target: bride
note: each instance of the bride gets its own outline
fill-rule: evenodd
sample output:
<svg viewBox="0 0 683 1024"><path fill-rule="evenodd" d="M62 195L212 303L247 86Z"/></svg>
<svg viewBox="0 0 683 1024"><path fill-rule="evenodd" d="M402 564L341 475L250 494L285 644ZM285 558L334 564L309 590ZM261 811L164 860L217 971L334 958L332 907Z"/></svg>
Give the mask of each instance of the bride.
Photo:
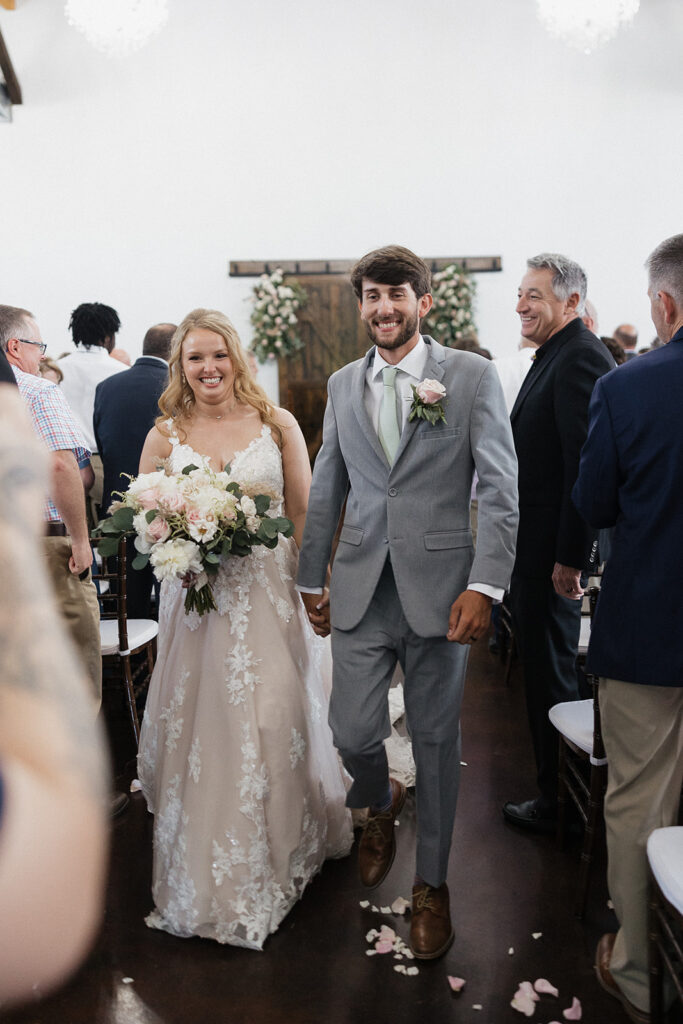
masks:
<svg viewBox="0 0 683 1024"><path fill-rule="evenodd" d="M217 609L202 616L184 611L184 592L179 581L164 582L161 590L159 652L149 691L141 733L137 768L148 807L154 815L153 894L155 907L146 924L180 936L196 935L260 950L327 857L345 856L352 843L351 819L344 805L345 788L327 724L327 689L322 680L323 642L313 634L294 584L310 481L310 468L304 439L293 415L274 406L251 377L237 333L228 319L220 312L198 309L189 314L175 332L169 364L170 383L158 402L162 413L146 439L139 472L151 472L165 459L176 473L188 465L224 468L251 493L270 493L272 514L284 514L294 522L294 538L280 538L277 548L256 547L249 556L226 558L213 584Z"/></svg>

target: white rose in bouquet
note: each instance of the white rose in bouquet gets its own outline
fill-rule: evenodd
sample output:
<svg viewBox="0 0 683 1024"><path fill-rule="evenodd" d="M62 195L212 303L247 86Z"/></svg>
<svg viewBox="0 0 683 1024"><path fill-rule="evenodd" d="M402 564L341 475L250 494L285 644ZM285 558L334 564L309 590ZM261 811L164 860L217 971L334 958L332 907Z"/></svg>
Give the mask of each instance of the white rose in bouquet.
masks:
<svg viewBox="0 0 683 1024"><path fill-rule="evenodd" d="M149 560L159 580L179 578L190 572L199 573L203 570L199 546L192 541L178 538L163 543L159 543L152 548Z"/></svg>

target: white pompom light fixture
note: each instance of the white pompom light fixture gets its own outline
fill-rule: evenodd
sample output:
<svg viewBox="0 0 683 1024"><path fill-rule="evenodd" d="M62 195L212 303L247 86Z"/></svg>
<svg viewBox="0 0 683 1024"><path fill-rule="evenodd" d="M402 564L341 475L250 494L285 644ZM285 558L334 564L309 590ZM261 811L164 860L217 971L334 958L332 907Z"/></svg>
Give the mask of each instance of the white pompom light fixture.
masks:
<svg viewBox="0 0 683 1024"><path fill-rule="evenodd" d="M640 0L537 0L538 15L541 22L551 35L586 53L590 53L610 40L623 25L631 21L639 10Z"/></svg>
<svg viewBox="0 0 683 1024"><path fill-rule="evenodd" d="M155 33L161 30L168 18L167 0L66 0L65 15L69 23L84 34L89 43L109 57L123 57L143 47Z"/></svg>

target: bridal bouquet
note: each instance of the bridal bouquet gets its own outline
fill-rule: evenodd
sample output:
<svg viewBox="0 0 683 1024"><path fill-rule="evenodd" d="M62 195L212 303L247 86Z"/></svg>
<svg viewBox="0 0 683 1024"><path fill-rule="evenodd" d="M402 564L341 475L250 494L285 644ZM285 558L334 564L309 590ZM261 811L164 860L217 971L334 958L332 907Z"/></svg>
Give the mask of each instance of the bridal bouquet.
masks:
<svg viewBox="0 0 683 1024"><path fill-rule="evenodd" d="M208 468L188 465L179 473L170 473L165 468L131 478L129 487L110 508L111 516L101 521L92 534L101 538L98 550L105 557L117 553L121 535L135 533L134 545L138 553L132 563L134 568L141 569L150 563L157 580L180 579L186 584L185 612L195 610L201 615L216 607L211 579L217 573L221 560L231 555L245 557L257 545L275 549L280 535L291 537L293 525L290 519L268 515L272 495L259 493L251 495L225 471L215 472Z"/></svg>

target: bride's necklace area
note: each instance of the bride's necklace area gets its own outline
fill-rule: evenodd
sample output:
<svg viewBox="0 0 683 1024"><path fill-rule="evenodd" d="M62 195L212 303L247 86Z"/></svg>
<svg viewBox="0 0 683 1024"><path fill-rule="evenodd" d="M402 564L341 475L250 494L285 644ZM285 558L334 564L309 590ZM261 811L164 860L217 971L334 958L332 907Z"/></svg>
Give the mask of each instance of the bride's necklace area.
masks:
<svg viewBox="0 0 683 1024"><path fill-rule="evenodd" d="M221 420L225 416L233 413L238 402L237 398L234 398L232 404L227 410L222 413L218 414L213 414L202 410L200 415L207 419L216 420Z"/></svg>

